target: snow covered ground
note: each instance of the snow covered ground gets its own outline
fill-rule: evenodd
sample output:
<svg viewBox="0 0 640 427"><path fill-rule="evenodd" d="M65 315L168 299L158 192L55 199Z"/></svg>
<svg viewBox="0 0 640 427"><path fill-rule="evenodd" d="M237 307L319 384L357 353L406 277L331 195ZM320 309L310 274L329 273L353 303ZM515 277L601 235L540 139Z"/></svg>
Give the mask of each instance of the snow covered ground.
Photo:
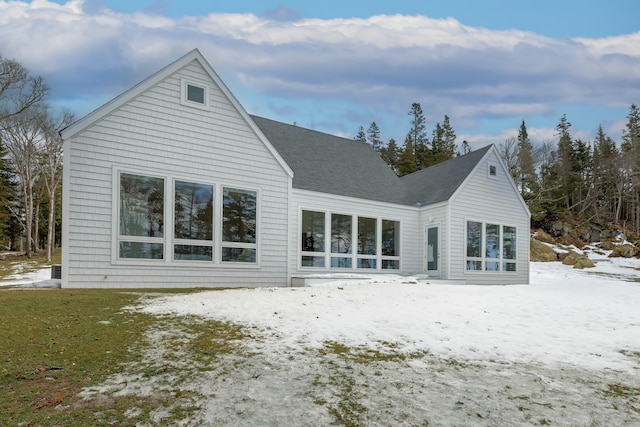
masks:
<svg viewBox="0 0 640 427"><path fill-rule="evenodd" d="M198 392L198 415L185 421L185 425L302 426L339 425L484 425L501 426L526 425L562 425L583 426L640 425L640 260L597 258L596 269L576 270L558 263L532 263L530 286L489 286L431 285L408 278L390 276L386 279L363 282L352 281L319 287L224 290L151 298L133 309L161 316L216 319L246 326L252 333L240 343L240 352L220 356L214 366L201 367L188 382L179 383L169 374L149 378L125 372L101 386L84 391L88 399L106 392L147 395L154 390L179 388ZM147 359L158 365L167 364L166 355L186 333L179 330L149 331L154 346ZM188 353L179 356L181 366L190 364Z"/></svg>

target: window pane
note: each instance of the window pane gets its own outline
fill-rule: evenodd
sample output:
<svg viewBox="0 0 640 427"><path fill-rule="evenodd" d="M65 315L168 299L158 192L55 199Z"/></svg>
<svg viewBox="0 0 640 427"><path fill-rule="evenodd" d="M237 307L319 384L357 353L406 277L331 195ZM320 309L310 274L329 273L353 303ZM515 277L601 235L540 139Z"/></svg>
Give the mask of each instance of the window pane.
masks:
<svg viewBox="0 0 640 427"><path fill-rule="evenodd" d="M182 245L174 245L174 260L186 260L209 261L213 261L213 250L211 246Z"/></svg>
<svg viewBox="0 0 640 427"><path fill-rule="evenodd" d="M499 247L500 241L500 226L493 224L486 224L486 257L495 259L500 257L500 253Z"/></svg>
<svg viewBox="0 0 640 427"><path fill-rule="evenodd" d="M175 181L175 204L174 209L175 227L174 238L205 240L212 240L213 232L213 186L179 181Z"/></svg>
<svg viewBox="0 0 640 427"><path fill-rule="evenodd" d="M468 221L467 224L467 257L481 257L482 228L482 224L478 222Z"/></svg>
<svg viewBox="0 0 640 427"><path fill-rule="evenodd" d="M223 241L229 242L256 243L256 214L257 192L226 188L223 191Z"/></svg>
<svg viewBox="0 0 640 427"><path fill-rule="evenodd" d="M472 271L481 270L482 268L482 262L480 261L472 261L468 260L466 264L467 266L467 270L474 270Z"/></svg>
<svg viewBox="0 0 640 427"><path fill-rule="evenodd" d="M499 271L499 262L491 261L492 262L487 261L485 267L486 265L486 271Z"/></svg>
<svg viewBox="0 0 640 427"><path fill-rule="evenodd" d="M187 87L187 98L189 101L196 102L201 104L205 104L205 92L204 88L188 84Z"/></svg>
<svg viewBox="0 0 640 427"><path fill-rule="evenodd" d="M382 220L382 255L387 256L399 256L399 221Z"/></svg>
<svg viewBox="0 0 640 427"><path fill-rule="evenodd" d="M163 237L164 225L164 179L121 173L120 178L120 235L151 237Z"/></svg>
<svg viewBox="0 0 640 427"><path fill-rule="evenodd" d="M358 217L358 254L375 255L377 243L376 238L376 226L377 220L373 218Z"/></svg>
<svg viewBox="0 0 640 427"><path fill-rule="evenodd" d="M516 227L509 227L505 226L503 229L503 259L516 259ZM506 271L511 271L510 269Z"/></svg>
<svg viewBox="0 0 640 427"><path fill-rule="evenodd" d="M302 256L302 266L305 267L324 267L325 265L325 258L323 257L311 256Z"/></svg>
<svg viewBox="0 0 640 427"><path fill-rule="evenodd" d="M129 242L120 242L119 249L119 258L144 259L163 259L163 244L159 243Z"/></svg>
<svg viewBox="0 0 640 427"><path fill-rule="evenodd" d="M358 259L357 264L357 268L374 269L376 268L376 259Z"/></svg>
<svg viewBox="0 0 640 427"><path fill-rule="evenodd" d="M351 268L352 266L352 258L340 257L332 257L331 260L331 267L334 268Z"/></svg>
<svg viewBox="0 0 640 427"><path fill-rule="evenodd" d="M511 272L516 272L516 263L510 262L505 262L503 267L504 271Z"/></svg>
<svg viewBox="0 0 640 427"><path fill-rule="evenodd" d="M323 212L307 211L302 211L302 223L301 250L308 252L325 252L325 245L324 241L325 237L325 215Z"/></svg>
<svg viewBox="0 0 640 427"><path fill-rule="evenodd" d="M399 260L382 260L382 269L390 269L395 270L399 269Z"/></svg>
<svg viewBox="0 0 640 427"><path fill-rule="evenodd" d="M248 248L238 248L222 247L222 262L237 262L256 263L256 249Z"/></svg>
<svg viewBox="0 0 640 427"><path fill-rule="evenodd" d="M352 253L352 217L347 215L331 214L331 253L343 253L348 254Z"/></svg>

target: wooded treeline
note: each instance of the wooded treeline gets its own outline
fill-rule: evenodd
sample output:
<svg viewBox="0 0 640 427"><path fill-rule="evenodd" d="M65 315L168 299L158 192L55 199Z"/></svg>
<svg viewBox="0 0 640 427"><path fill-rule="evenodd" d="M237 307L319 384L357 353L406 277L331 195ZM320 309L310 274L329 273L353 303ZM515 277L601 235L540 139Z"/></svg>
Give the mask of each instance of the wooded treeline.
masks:
<svg viewBox="0 0 640 427"><path fill-rule="evenodd" d="M47 261L50 261L52 251L60 236L61 216L62 142L59 131L73 120L72 114L67 111L56 112L47 104L46 99L49 89L40 77L33 76L19 62L0 57L0 249L24 251L28 257L42 248L47 248Z"/></svg>
<svg viewBox="0 0 640 427"><path fill-rule="evenodd" d="M529 136L525 121L520 122L517 136L496 144L502 158L532 214L532 227L548 230L560 219L570 218L574 223L612 228L619 227L635 235L640 235L640 112L636 104L631 104L620 141L615 141L605 133L601 125L592 139L588 140L572 137L571 124L564 114L556 126L556 139L532 142ZM354 139L371 145L399 177L470 152L469 144L465 140L458 148L455 132L446 114L442 123L436 123L429 139L424 115L420 103L413 103L409 112L410 127L401 147L392 138L385 144L380 138L380 129L373 121L366 131L362 125Z"/></svg>

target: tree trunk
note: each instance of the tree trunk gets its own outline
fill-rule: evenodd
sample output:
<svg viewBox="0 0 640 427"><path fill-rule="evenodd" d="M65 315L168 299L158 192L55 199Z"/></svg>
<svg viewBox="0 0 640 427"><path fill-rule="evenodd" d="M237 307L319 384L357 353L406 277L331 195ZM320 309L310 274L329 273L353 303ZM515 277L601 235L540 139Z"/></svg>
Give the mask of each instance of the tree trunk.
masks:
<svg viewBox="0 0 640 427"><path fill-rule="evenodd" d="M55 195L52 191L49 195L49 221L48 226L47 247L47 251L46 262L51 264L51 259L55 241Z"/></svg>

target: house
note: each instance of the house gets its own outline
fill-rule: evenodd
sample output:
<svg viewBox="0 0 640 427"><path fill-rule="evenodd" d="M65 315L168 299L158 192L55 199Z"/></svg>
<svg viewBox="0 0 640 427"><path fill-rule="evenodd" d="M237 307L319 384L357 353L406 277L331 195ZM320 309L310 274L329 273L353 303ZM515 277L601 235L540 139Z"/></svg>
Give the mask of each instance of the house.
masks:
<svg viewBox="0 0 640 427"><path fill-rule="evenodd" d="M64 150L62 287L230 287L291 286L319 274L403 274L473 284L526 284L529 280L529 212L493 145L399 179L367 144L248 114L198 50L194 50L62 131Z"/></svg>

